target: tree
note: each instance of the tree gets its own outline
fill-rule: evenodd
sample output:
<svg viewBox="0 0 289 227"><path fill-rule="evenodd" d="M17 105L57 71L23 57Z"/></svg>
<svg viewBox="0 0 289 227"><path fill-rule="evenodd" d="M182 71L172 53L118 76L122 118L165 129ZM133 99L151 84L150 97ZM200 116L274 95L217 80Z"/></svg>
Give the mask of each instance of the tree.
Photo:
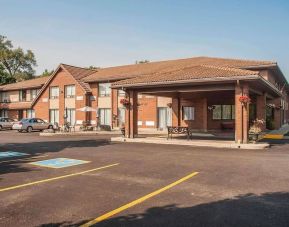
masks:
<svg viewBox="0 0 289 227"><path fill-rule="evenodd" d="M90 66L86 68L92 70L96 70L100 69L100 67L94 66Z"/></svg>
<svg viewBox="0 0 289 227"><path fill-rule="evenodd" d="M13 78L7 73L5 71L2 65L0 63L0 85L5 84L11 83L15 82L14 78Z"/></svg>
<svg viewBox="0 0 289 227"><path fill-rule="evenodd" d="M1 83L10 83L24 80L32 78L35 72L33 68L37 65L34 54L31 50L23 51L20 47L13 49L12 42L5 37L0 35L0 63Z"/></svg>
<svg viewBox="0 0 289 227"><path fill-rule="evenodd" d="M54 70L48 71L46 68L44 71L40 76L40 77L44 77L52 75L54 72Z"/></svg>
<svg viewBox="0 0 289 227"><path fill-rule="evenodd" d="M151 62L150 61L146 59L144 60L136 61L135 64L143 64Z"/></svg>

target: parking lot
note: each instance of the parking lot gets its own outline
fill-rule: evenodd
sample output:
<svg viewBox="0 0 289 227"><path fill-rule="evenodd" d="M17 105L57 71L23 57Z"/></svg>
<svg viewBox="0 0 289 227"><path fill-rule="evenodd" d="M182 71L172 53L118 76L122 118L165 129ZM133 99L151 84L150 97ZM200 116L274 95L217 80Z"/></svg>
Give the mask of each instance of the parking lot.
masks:
<svg viewBox="0 0 289 227"><path fill-rule="evenodd" d="M289 141L284 141L274 146L270 149L261 151L205 148L182 146L146 144L110 143L110 135L84 136L40 137L38 133L19 133L11 131L0 131L0 153L11 152L0 156L0 226L79 226L85 224L95 226L289 226Z"/></svg>

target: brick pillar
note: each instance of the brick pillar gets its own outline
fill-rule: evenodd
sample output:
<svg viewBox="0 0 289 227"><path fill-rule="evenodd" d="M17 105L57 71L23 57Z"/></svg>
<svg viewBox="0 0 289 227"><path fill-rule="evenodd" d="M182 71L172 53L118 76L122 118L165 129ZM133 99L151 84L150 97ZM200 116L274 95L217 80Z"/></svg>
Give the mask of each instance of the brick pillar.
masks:
<svg viewBox="0 0 289 227"><path fill-rule="evenodd" d="M179 118L179 98L172 98L172 126L179 126L179 121L180 123Z"/></svg>
<svg viewBox="0 0 289 227"><path fill-rule="evenodd" d="M249 96L249 88L247 84L244 84L241 88L240 84L237 84L235 88L235 141L238 143L248 143L248 139L249 121L249 105L243 106L242 105L239 100L240 96L245 95Z"/></svg>
<svg viewBox="0 0 289 227"><path fill-rule="evenodd" d="M111 128L119 126L118 125L118 119L117 121L118 113L118 90L116 89L112 89L111 96L112 109L111 114L112 114L111 118L112 122L111 121L112 126L113 127Z"/></svg>
<svg viewBox="0 0 289 227"><path fill-rule="evenodd" d="M239 84L237 84L235 88L235 142L237 143L241 143L243 142L243 138L242 133L243 135L242 129L243 131L242 122L242 106L240 102L239 101L240 96L242 96L242 90Z"/></svg>
<svg viewBox="0 0 289 227"><path fill-rule="evenodd" d="M262 131L266 129L266 122L265 124L266 120L266 93L265 93L262 95L257 96L256 105L257 119L262 120L264 120L264 123L262 127Z"/></svg>
<svg viewBox="0 0 289 227"><path fill-rule="evenodd" d="M282 116L281 114L282 108L278 109L280 108L278 108L274 110L274 123L275 129L279 129L282 125ZM273 103L274 103L276 107L280 107L281 102L281 98L276 98Z"/></svg>
<svg viewBox="0 0 289 227"><path fill-rule="evenodd" d="M248 139L249 125L249 104L244 106L243 107L243 143L248 143ZM245 95L249 97L249 87L246 83L243 87L243 95Z"/></svg>
<svg viewBox="0 0 289 227"><path fill-rule="evenodd" d="M207 102L207 98L205 98L207 97L203 98L203 115L202 113L203 117L203 128L204 132L207 132L208 126L208 109Z"/></svg>
<svg viewBox="0 0 289 227"><path fill-rule="evenodd" d="M136 91L128 91L128 99L130 103L130 107L127 108L126 111L125 133L125 136L128 138L134 138L137 136L138 132L138 127L137 123L138 119L137 120L138 110L138 102L137 100L138 96Z"/></svg>

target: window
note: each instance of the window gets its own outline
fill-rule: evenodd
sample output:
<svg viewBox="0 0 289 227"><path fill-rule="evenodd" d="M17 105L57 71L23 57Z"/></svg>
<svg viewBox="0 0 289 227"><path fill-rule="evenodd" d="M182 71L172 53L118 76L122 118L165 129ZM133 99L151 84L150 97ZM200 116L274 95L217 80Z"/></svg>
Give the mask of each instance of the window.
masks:
<svg viewBox="0 0 289 227"><path fill-rule="evenodd" d="M35 110L31 109L28 109L27 112L27 118L34 118L35 116Z"/></svg>
<svg viewBox="0 0 289 227"><path fill-rule="evenodd" d="M53 124L59 124L59 110L57 109L50 109L49 114L49 121Z"/></svg>
<svg viewBox="0 0 289 227"><path fill-rule="evenodd" d="M9 102L8 93L6 92L2 92L1 95L1 102Z"/></svg>
<svg viewBox="0 0 289 227"><path fill-rule="evenodd" d="M58 99L59 97L59 87L50 87L50 99Z"/></svg>
<svg viewBox="0 0 289 227"><path fill-rule="evenodd" d="M111 125L111 109L109 108L101 108L100 107L99 112L100 125Z"/></svg>
<svg viewBox="0 0 289 227"><path fill-rule="evenodd" d="M38 93L38 90L36 89L34 89L30 91L30 101L31 101L35 99Z"/></svg>
<svg viewBox="0 0 289 227"><path fill-rule="evenodd" d="M125 123L125 108L118 108L118 122L119 126L120 126Z"/></svg>
<svg viewBox="0 0 289 227"><path fill-rule="evenodd" d="M65 87L65 97L68 98L74 98L75 96L75 85L68 85L66 86Z"/></svg>
<svg viewBox="0 0 289 227"><path fill-rule="evenodd" d="M99 86L99 95L100 97L109 96L111 95L111 90L110 85L112 84L108 83L100 83Z"/></svg>
<svg viewBox="0 0 289 227"><path fill-rule="evenodd" d="M220 105L215 105L213 111L213 119L216 120L221 120L222 118L222 106Z"/></svg>
<svg viewBox="0 0 289 227"><path fill-rule="evenodd" d="M193 107L183 107L183 120L194 120L194 114L195 108Z"/></svg>
<svg viewBox="0 0 289 227"><path fill-rule="evenodd" d="M68 122L72 125L75 125L75 109L73 109L67 108L66 110L66 114L67 120L66 118L67 122Z"/></svg>
<svg viewBox="0 0 289 227"><path fill-rule="evenodd" d="M19 93L19 101L26 101L26 99L27 91L25 90L20 90Z"/></svg>
<svg viewBox="0 0 289 227"><path fill-rule="evenodd" d="M213 110L213 120L231 120L235 119L235 105L214 105L215 108Z"/></svg>
<svg viewBox="0 0 289 227"><path fill-rule="evenodd" d="M36 119L36 122L39 123L46 123L41 119Z"/></svg>
<svg viewBox="0 0 289 227"><path fill-rule="evenodd" d="M231 105L222 105L222 119L232 119L232 109Z"/></svg>
<svg viewBox="0 0 289 227"><path fill-rule="evenodd" d="M125 97L126 93L124 90L118 90L118 96L121 97Z"/></svg>
<svg viewBox="0 0 289 227"><path fill-rule="evenodd" d="M0 110L0 117L8 117L8 110L2 110L4 109Z"/></svg>

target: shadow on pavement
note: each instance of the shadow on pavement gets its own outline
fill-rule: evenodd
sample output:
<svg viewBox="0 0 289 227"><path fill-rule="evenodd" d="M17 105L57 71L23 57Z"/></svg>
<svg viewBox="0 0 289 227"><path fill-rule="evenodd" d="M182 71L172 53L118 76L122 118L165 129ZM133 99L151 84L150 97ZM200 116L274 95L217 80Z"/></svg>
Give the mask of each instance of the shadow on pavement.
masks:
<svg viewBox="0 0 289 227"><path fill-rule="evenodd" d="M190 207L179 207L174 204L161 207L153 207L148 209L145 213L131 214L124 216L117 217L109 219L94 225L94 226L107 227L115 226L130 227L152 227L156 226L160 227L197 226L207 227L216 226L222 227L227 226L241 227L258 226L266 227L273 226L288 226L289 220L289 193L285 192L275 192L273 193L267 193L260 195L251 194L241 195L237 197L198 205ZM87 220L74 223L72 222L53 223L40 225L39 227L78 226L87 222Z"/></svg>

